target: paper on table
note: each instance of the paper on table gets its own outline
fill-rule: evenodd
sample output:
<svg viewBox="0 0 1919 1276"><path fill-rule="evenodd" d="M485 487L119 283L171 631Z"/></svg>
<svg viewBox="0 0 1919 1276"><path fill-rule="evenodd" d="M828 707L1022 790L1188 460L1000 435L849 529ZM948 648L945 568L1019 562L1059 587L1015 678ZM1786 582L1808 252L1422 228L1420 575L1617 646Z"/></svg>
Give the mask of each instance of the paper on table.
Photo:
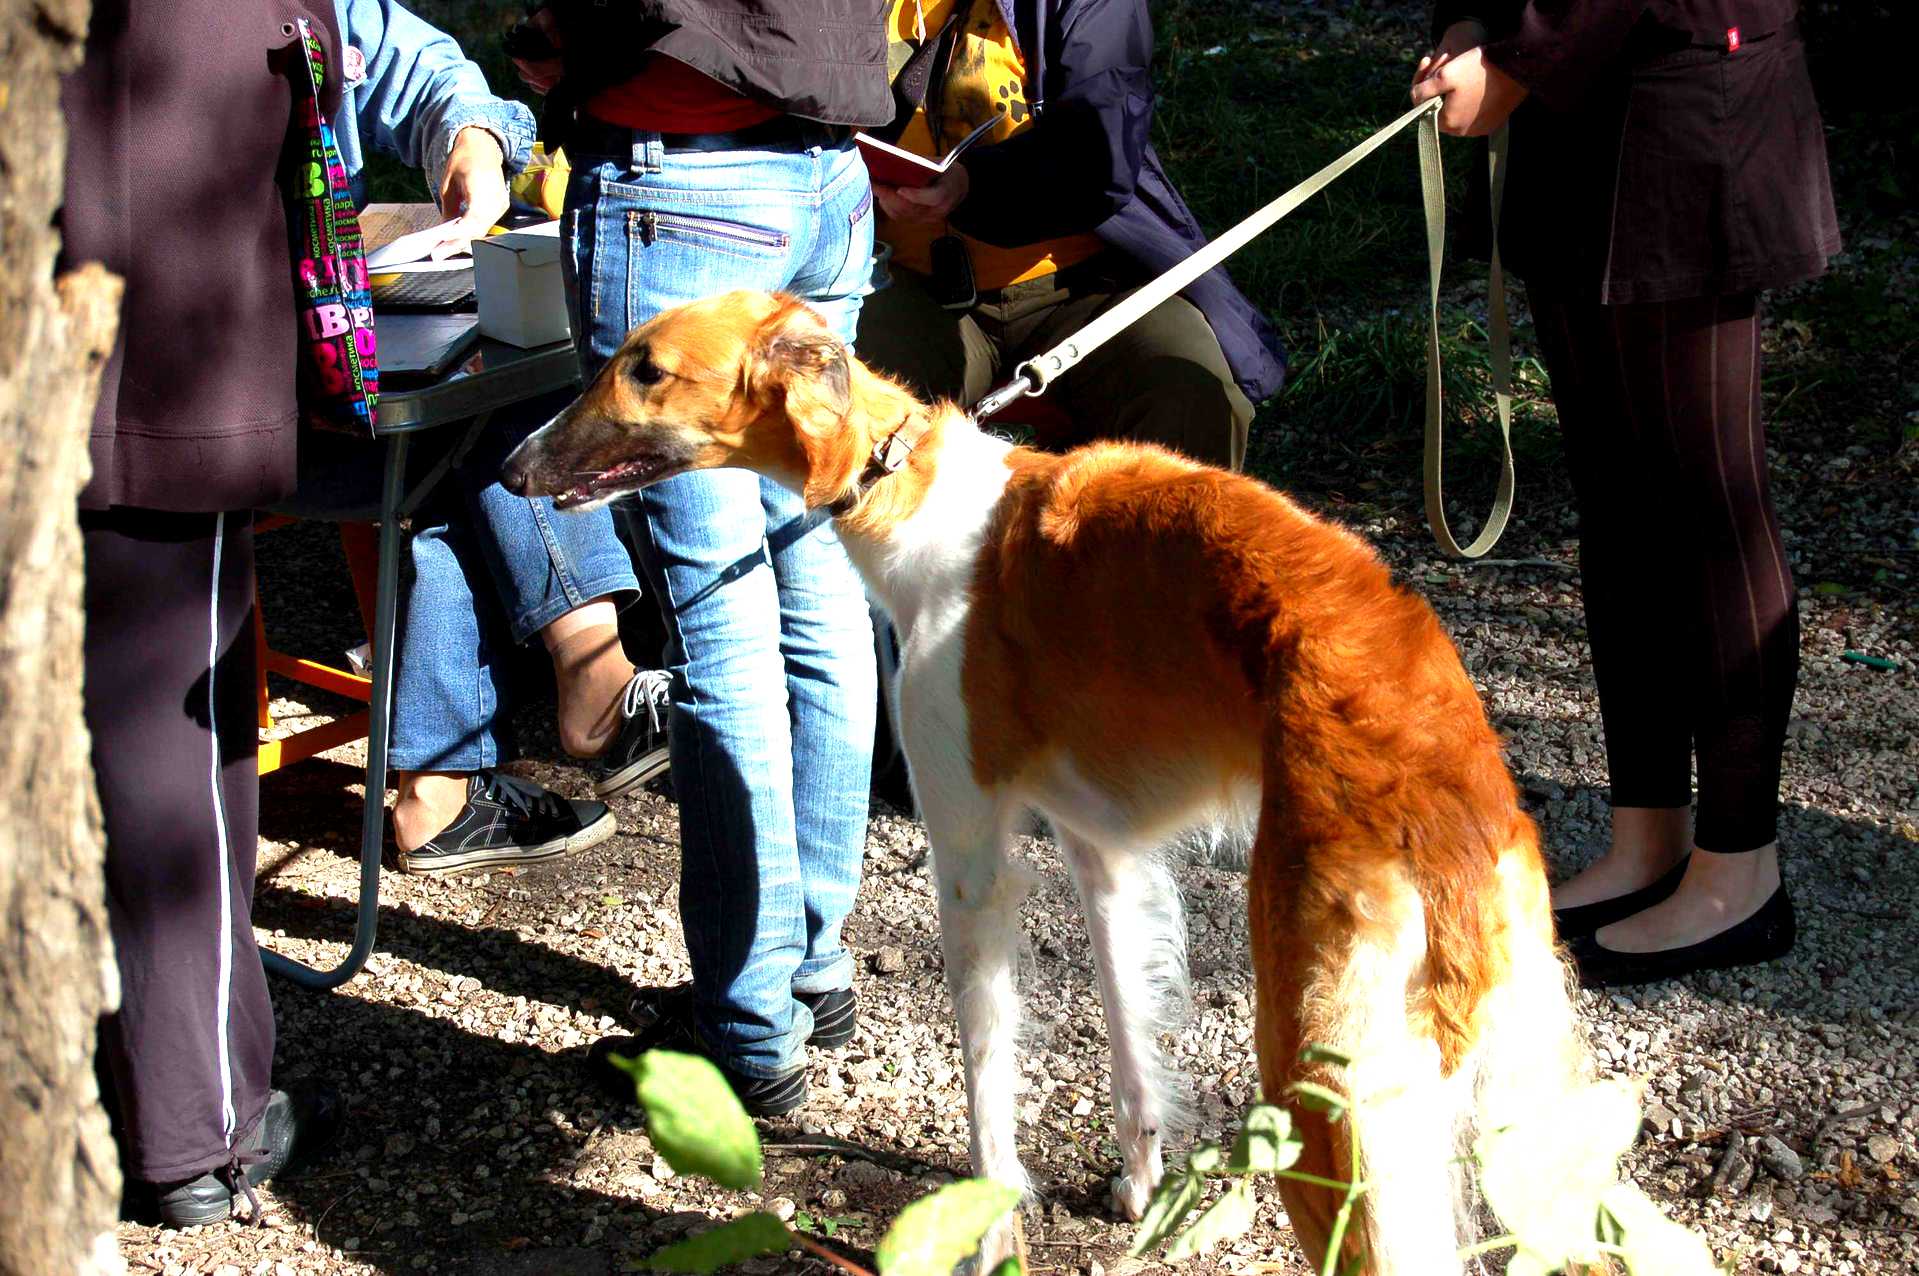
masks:
<svg viewBox="0 0 1919 1276"><path fill-rule="evenodd" d="M365 263L369 273L409 273L430 270L460 269L471 265L469 260L429 259L430 252L446 238L453 221L399 236L388 243L367 253ZM462 249L455 257L464 256L466 250Z"/></svg>

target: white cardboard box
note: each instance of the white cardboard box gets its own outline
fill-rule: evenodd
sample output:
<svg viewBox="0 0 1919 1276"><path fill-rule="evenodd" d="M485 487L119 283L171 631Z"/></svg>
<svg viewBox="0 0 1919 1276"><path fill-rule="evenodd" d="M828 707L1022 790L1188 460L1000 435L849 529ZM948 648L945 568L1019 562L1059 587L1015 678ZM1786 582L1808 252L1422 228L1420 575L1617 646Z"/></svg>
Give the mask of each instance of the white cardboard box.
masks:
<svg viewBox="0 0 1919 1276"><path fill-rule="evenodd" d="M472 249L479 330L483 335L527 349L568 338L571 332L561 273L557 220L472 241Z"/></svg>

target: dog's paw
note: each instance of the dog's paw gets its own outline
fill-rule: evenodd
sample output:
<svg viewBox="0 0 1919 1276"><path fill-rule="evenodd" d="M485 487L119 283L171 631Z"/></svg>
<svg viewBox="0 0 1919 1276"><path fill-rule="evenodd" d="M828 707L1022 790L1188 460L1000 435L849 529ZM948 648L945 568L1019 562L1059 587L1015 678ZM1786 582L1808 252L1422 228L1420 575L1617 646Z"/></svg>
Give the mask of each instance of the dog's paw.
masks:
<svg viewBox="0 0 1919 1276"><path fill-rule="evenodd" d="M1154 1190L1154 1183L1122 1173L1111 1180L1111 1198L1114 1209L1123 1218L1136 1222L1142 1218Z"/></svg>

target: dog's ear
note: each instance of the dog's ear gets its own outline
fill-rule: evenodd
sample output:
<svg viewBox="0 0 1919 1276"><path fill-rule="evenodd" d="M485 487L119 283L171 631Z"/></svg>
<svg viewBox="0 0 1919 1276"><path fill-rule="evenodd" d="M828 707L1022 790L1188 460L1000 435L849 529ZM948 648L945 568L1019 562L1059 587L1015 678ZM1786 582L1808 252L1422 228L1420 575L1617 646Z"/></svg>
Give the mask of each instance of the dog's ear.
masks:
<svg viewBox="0 0 1919 1276"><path fill-rule="evenodd" d="M776 312L761 329L756 356L749 364L749 395L769 404L780 398L794 425L807 432L838 424L847 414L851 401L851 373L847 349L816 313L802 303L794 302Z"/></svg>
<svg viewBox="0 0 1919 1276"><path fill-rule="evenodd" d="M830 502L846 487L863 462L848 422L852 406L852 375L848 350L811 308L795 300L774 314L763 326L755 355L749 362L747 394L770 408L777 406L792 427L795 442L807 468L802 495L810 509Z"/></svg>

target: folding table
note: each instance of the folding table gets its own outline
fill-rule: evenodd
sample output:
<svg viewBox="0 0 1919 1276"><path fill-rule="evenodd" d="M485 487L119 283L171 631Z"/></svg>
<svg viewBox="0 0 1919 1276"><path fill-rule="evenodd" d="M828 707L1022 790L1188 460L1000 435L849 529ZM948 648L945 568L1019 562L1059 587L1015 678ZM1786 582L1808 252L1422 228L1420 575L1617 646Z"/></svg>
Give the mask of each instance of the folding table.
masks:
<svg viewBox="0 0 1919 1276"><path fill-rule="evenodd" d="M387 766L401 547L410 517L501 409L579 383L576 352L570 340L526 350L481 337L468 355L442 374L423 376L417 363L410 377L406 363L382 359L383 385L376 412L375 440L384 445L379 521L377 588L372 647L372 674L356 932L351 949L339 965L324 972L261 947L266 971L312 989L330 989L344 984L363 967L374 945L379 905L379 878L384 837ZM460 318L477 326L477 317L439 314L381 314L376 321L382 352L433 347ZM406 484L409 445L416 433L462 427L462 437L410 490Z"/></svg>

